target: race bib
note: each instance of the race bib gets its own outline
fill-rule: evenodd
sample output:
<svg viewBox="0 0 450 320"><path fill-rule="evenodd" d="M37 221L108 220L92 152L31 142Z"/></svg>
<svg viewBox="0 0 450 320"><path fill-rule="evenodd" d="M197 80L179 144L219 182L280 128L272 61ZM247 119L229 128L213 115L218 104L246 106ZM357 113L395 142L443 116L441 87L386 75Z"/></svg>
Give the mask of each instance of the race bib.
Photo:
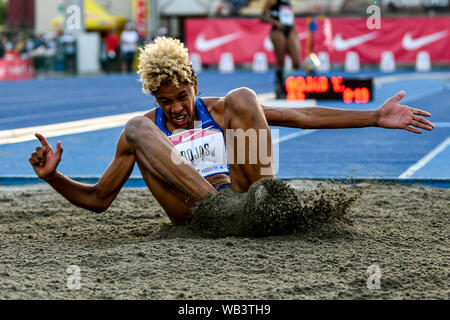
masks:
<svg viewBox="0 0 450 320"><path fill-rule="evenodd" d="M203 129L199 128L184 131L170 136L169 139L182 156L204 177L220 173L229 173L227 165L227 154L222 133L219 130L212 128Z"/></svg>
<svg viewBox="0 0 450 320"><path fill-rule="evenodd" d="M280 6L279 15L279 19L280 23L286 26L292 26L294 23L294 14L292 10L289 6Z"/></svg>

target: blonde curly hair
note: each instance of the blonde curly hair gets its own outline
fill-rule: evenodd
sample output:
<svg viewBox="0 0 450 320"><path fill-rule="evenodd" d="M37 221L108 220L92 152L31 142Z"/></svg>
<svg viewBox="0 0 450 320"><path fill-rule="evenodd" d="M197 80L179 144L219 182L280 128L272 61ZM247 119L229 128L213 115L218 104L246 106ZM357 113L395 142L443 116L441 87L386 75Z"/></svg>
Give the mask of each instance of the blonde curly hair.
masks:
<svg viewBox="0 0 450 320"><path fill-rule="evenodd" d="M143 84L143 92L147 94L150 93L154 94L159 88L163 84L170 82L177 87L182 83L188 83L193 84L195 75L189 56L187 48L177 39L165 37L159 37L153 42L140 49L138 72L140 76L140 80Z"/></svg>

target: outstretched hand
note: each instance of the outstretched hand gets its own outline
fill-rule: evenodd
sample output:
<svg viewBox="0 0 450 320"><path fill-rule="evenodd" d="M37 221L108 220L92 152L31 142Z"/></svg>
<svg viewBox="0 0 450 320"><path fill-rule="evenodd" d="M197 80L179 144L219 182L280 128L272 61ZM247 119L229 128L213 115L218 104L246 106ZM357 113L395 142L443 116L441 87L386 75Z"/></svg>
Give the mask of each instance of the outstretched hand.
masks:
<svg viewBox="0 0 450 320"><path fill-rule="evenodd" d="M55 153L52 148L47 141L43 135L36 133L35 135L39 140L41 142L42 146L36 148L36 151L32 153L31 158L30 156L29 161L39 178L44 179L44 180L52 176L56 171L56 169L60 161L63 150L61 146L61 142L57 141L57 148Z"/></svg>
<svg viewBox="0 0 450 320"><path fill-rule="evenodd" d="M435 127L432 123L421 116L430 117L431 114L422 110L409 107L405 105L400 105L399 103L405 95L405 91L401 91L389 99L382 105L378 111L378 119L377 124L379 127L395 129L404 129L419 134L423 133L418 128L424 129L430 131Z"/></svg>

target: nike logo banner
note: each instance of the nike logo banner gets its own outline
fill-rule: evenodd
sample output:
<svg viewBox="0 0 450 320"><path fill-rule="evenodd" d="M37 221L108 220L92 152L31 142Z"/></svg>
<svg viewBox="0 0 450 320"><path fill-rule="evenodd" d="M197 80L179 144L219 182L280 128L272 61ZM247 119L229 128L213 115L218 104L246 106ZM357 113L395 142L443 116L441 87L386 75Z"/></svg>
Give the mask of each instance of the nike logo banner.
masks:
<svg viewBox="0 0 450 320"><path fill-rule="evenodd" d="M382 18L382 28L378 30L368 30L366 24L366 18L328 18L326 27L323 19L319 19L317 30L314 34L313 49L316 53L325 52L329 53L331 63L344 63L347 52L352 51L358 53L361 64L379 64L383 51L392 51L396 62L405 63L415 63L418 52L424 50L428 52L432 63L450 63L450 16L440 16L438 17ZM219 64L221 53L228 52L232 54L235 64L252 64L255 54L261 52L266 54L268 63L274 65L276 61L271 36L273 32L270 24L261 23L258 18L252 19L232 18L220 19L195 19L186 19L185 30L185 42L190 52L199 54L204 64ZM300 57L302 62L306 55L307 27L305 18L296 18L294 24L301 50Z"/></svg>
<svg viewBox="0 0 450 320"><path fill-rule="evenodd" d="M195 42L195 47L199 52L203 52L215 49L225 44L233 41L239 38L241 33L242 32L236 32L230 34L210 39L206 39L203 33L198 36Z"/></svg>
<svg viewBox="0 0 450 320"><path fill-rule="evenodd" d="M402 45L405 50L416 50L431 43L435 42L447 36L448 32L446 29L445 31L443 31L432 34L425 36L419 37L415 39L413 39L410 33L406 33L402 40Z"/></svg>
<svg viewBox="0 0 450 320"><path fill-rule="evenodd" d="M334 49L340 51L345 51L358 46L373 39L377 37L377 32L373 32L371 33L365 34L358 36L346 39L343 39L341 34L340 33L336 34L336 35L333 42Z"/></svg>

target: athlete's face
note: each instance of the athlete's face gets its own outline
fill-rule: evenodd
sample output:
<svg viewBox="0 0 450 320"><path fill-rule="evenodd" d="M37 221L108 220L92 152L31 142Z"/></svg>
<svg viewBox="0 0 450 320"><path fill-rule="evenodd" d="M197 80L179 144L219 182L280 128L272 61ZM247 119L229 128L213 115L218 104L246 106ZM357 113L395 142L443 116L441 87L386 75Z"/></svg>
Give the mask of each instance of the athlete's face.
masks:
<svg viewBox="0 0 450 320"><path fill-rule="evenodd" d="M184 83L177 87L171 83L161 85L154 95L159 105L162 109L167 120L166 126L169 131L173 131L175 129L189 129L194 127L194 122L196 118L195 111L195 101L197 89L197 82L195 78L194 84L190 84Z"/></svg>

